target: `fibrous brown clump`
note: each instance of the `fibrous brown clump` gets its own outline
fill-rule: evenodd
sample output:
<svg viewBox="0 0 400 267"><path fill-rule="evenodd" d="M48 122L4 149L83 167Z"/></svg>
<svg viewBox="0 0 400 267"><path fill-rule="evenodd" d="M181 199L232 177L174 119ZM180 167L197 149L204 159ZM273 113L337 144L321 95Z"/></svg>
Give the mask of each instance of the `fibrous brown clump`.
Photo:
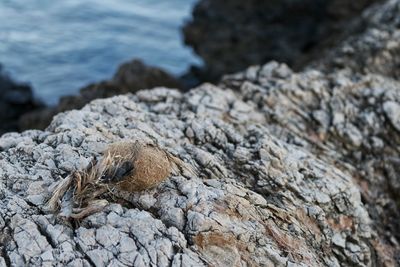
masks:
<svg viewBox="0 0 400 267"><path fill-rule="evenodd" d="M101 179L106 182L113 184L123 191L135 192L151 188L157 185L168 177L173 169L174 161L172 160L173 156L157 147L150 145L144 145L138 142L120 142L111 145L105 152L103 158L100 162L99 167L105 169L100 171L102 175Z"/></svg>
<svg viewBox="0 0 400 267"><path fill-rule="evenodd" d="M49 201L49 207L54 210L58 207L61 198L69 189L73 189L73 196L74 208L70 216L79 219L91 214L99 210L107 204L104 200L98 201L105 193L120 190L128 192L133 192L140 191L156 187L173 173L176 173L183 169L193 173L190 167L181 160L168 152L154 145L144 143L137 141L121 141L110 145L104 152L102 158L96 162L92 162L86 170L74 172L60 183L54 192L52 197Z"/></svg>

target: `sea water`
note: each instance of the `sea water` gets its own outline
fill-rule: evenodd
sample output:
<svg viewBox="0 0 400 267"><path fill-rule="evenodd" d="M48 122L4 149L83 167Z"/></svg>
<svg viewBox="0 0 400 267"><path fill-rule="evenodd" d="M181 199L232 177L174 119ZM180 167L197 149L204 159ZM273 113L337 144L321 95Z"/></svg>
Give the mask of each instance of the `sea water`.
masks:
<svg viewBox="0 0 400 267"><path fill-rule="evenodd" d="M11 75L13 79L29 83L33 86L36 97L48 104L55 104L62 95L76 94L80 88L90 83L111 78L113 74L121 63L136 58L140 58L147 64L161 67L175 75L183 74L190 64L200 64L199 60L188 47L184 46L182 39L181 28L190 17L195 0L65 0L61 1L47 0L28 1L24 0L0 0L0 63L5 71Z"/></svg>

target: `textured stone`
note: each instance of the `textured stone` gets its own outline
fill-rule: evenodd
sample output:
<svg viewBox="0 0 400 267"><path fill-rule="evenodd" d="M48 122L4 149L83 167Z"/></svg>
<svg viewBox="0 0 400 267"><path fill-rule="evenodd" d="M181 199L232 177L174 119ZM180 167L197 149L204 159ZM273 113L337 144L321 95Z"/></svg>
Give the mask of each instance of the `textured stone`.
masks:
<svg viewBox="0 0 400 267"><path fill-rule="evenodd" d="M276 75L269 69L278 67L277 63L269 63L270 67L262 67L269 71L250 83L244 76L236 74L227 77L222 81L221 86L238 90L244 99L256 102L261 107L267 119L266 123L270 132L286 142L299 145L325 161L329 162L354 177L354 181L359 184L364 201L372 219L376 222L375 227L383 238L382 244L390 243L394 234L398 240L400 214L397 200L400 196L393 188L399 188L398 169L399 158L398 147L400 136L397 129L399 94L400 84L394 80L378 75L359 75L347 70L334 71L328 74L311 69L282 78ZM324 191L314 193L315 200L321 205L332 202L329 197L337 198L330 187L331 196ZM335 207L342 211L346 210L346 204L336 199ZM317 177L318 173L303 173L310 177ZM262 157L267 158L271 156L264 152ZM274 161L269 159L271 166L275 165ZM275 179L275 183L282 183L279 179ZM387 233L387 227L392 229ZM381 222L384 217L386 222Z"/></svg>
<svg viewBox="0 0 400 267"><path fill-rule="evenodd" d="M241 265L297 264L307 266L317 266L335 262L350 262L359 266L372 264L374 251L369 245L379 224L371 218L360 197L360 192L343 166L339 165L345 172L336 168L329 157L320 154L310 145L313 155L304 148L294 144L284 135L275 135L285 128L268 121L270 109L260 109L244 99L251 99L249 94L238 94L206 84L185 94L161 88L141 92L139 96L129 95L94 101L81 110L58 115L46 132L30 131L24 133L24 145L7 140L23 137L15 133L1 138L0 143L6 144L1 155L1 183L4 187L4 195L1 199L0 214L5 221L4 232L7 236L2 246L12 264L46 265L51 264L111 266L129 265L138 266L199 265L217 264L222 266ZM77 228L53 214L41 215L47 212L42 204L29 201L31 194L49 197L57 181L75 169L82 169L110 143L123 139L138 139L145 140L154 139L164 148L199 170L199 174L194 176L173 176L155 189L129 194L122 192L109 199L110 205L81 221ZM327 98L327 102L353 103L353 99L345 87L336 87L335 99ZM168 95L176 96L167 104L174 108L179 101L179 109L156 110L152 107L164 102ZM324 96L325 75L314 73L310 82L321 85L319 91ZM288 93L283 89L270 90L263 98L267 102L269 95L277 96ZM307 105L308 90L313 90L315 98L315 87L295 93ZM233 117L225 115L245 110L258 116ZM213 94L213 103L223 103L216 110L202 100ZM295 85L296 77L303 83L307 81L303 74L291 74L289 83ZM308 128L300 119L304 114L293 113L289 121L304 124L301 128ZM339 109L348 121L359 114ZM341 236L352 243L345 245L334 236ZM188 127L195 129L189 139L186 135ZM280 111L289 114L288 106L281 105ZM381 87L383 96L392 88ZM112 116L105 110L112 106L114 111ZM298 134L308 144L311 138ZM39 170L46 170L42 175L34 177ZM73 136L82 136L77 144ZM44 165L50 159L55 164Z"/></svg>
<svg viewBox="0 0 400 267"><path fill-rule="evenodd" d="M400 131L400 104L396 102L392 101L388 101L384 103L383 104L383 109L386 115L394 127L399 131Z"/></svg>
<svg viewBox="0 0 400 267"><path fill-rule="evenodd" d="M362 26L363 30L354 31L352 35L345 39L335 47L327 51L317 58L317 64L312 64L327 72L336 69L348 68L360 73L375 73L391 77L396 79L400 79L400 70L399 66L400 62L400 5L398 0L386 0L383 4L373 6L365 11L360 18L356 18Z"/></svg>
<svg viewBox="0 0 400 267"><path fill-rule="evenodd" d="M400 82L386 72L360 71L355 68L334 68L329 71L311 66L297 73L283 64L271 62L225 77L218 86L205 84L186 93L171 89L158 88L91 102L81 109L58 114L46 131L31 130L20 134L12 133L0 136L0 265L25 266L208 266L399 266L400 215L399 211L400 167L397 106L400 101ZM60 201L63 208L60 213L50 212L45 205L57 184L74 171L84 169L111 144L122 140L138 140L154 143L197 169L197 173L174 174L155 188L133 193L115 191L112 195L103 195L108 204L97 212L79 221L66 220L63 216L70 210L71 194L66 194ZM384 3L385 14L390 14L398 0Z"/></svg>
<svg viewBox="0 0 400 267"><path fill-rule="evenodd" d="M365 28L363 20L359 18L363 10L375 3L383 1L379 0L359 0L355 1L341 0L273 0L265 1L249 0L245 1L237 0L201 0L196 5L193 11L193 19L186 24L184 28L185 43L191 46L194 50L203 60L205 64L201 69L193 69L192 74L203 80L214 80L226 74L242 70L251 65L264 63L271 60L275 60L286 63L291 66L303 66L314 58L320 58L322 51L336 45L346 36L356 33ZM247 74L249 78L255 75L257 68L248 69ZM287 75L287 69L278 69L280 75ZM387 61L391 61L390 56L385 56Z"/></svg>

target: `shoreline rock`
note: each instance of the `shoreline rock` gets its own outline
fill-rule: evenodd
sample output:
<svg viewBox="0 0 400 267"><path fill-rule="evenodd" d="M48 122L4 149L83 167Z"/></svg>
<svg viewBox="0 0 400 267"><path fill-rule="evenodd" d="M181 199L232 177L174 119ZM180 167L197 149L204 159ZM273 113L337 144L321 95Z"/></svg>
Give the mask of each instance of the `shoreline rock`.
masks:
<svg viewBox="0 0 400 267"><path fill-rule="evenodd" d="M206 84L185 94L167 88L158 88L91 102L82 109L59 114L45 132L32 130L19 134L7 134L0 138L1 189L0 208L2 233L1 256L5 262L16 265L28 264L33 266L61 264L70 265L149 265L168 266L217 264L221 266L245 265L268 265L285 266L295 264L302 266L339 265L369 265L395 262L390 250L379 251L378 247L396 248L387 243L385 237L377 234L375 228L382 226L368 212L362 201L360 191L353 181L352 175L341 164L298 143L309 141L298 134L296 143L279 133L278 127L269 121L269 113L234 91ZM109 144L122 139L157 140L160 146L198 169L200 174L191 176L174 175L155 189L129 194L121 192L109 200L112 204L101 211L84 219L76 226L45 210L44 205L58 181L74 170L83 168ZM341 86L338 91L346 90L346 86Z"/></svg>
<svg viewBox="0 0 400 267"><path fill-rule="evenodd" d="M1 65L0 66L0 137L4 132L16 131L20 130L18 123L19 118L23 115L38 109L43 105L34 99L31 87L29 85L15 82L3 72Z"/></svg>
<svg viewBox="0 0 400 267"><path fill-rule="evenodd" d="M332 49L323 53L321 57L314 61L310 66L320 69L327 73L333 70L346 68L358 73L366 74L373 73L390 77L399 80L400 76L400 5L397 0L389 0L382 4L366 10L359 19L363 22L365 30L347 38Z"/></svg>
<svg viewBox="0 0 400 267"><path fill-rule="evenodd" d="M145 65L142 61L135 59L134 60L121 64L111 80L94 83L82 88L78 95L67 96L61 97L59 103L54 107L48 107L32 112L26 114L19 120L19 125L22 130L35 129L45 129L50 123L53 117L58 113L74 109L80 109L86 104L95 99L107 98L116 95L127 93L133 93L142 89L147 89L159 86L164 86L172 88L183 88L181 82L165 71L159 68Z"/></svg>
<svg viewBox="0 0 400 267"><path fill-rule="evenodd" d="M193 67L190 73L201 81L209 81L216 82L224 75L240 71L251 65L263 64L271 60L283 62L299 71L310 62L321 56L321 51L326 51L335 46L344 39L365 29L364 22L359 18L362 11L375 3L383 2L379 0L369 0L355 1L339 0L267 1L262 2L254 0L249 1L231 0L226 1L206 0L200 0L193 10L193 19L185 25L183 30L185 41L204 61L204 67Z"/></svg>
<svg viewBox="0 0 400 267"><path fill-rule="evenodd" d="M187 92L160 87L92 101L80 109L57 114L46 131L32 130L21 133L7 133L0 138L0 266L56 266L325 266L400 266L400 168L400 132L399 128L400 82L392 69L379 67L382 62L391 66L399 63L397 55L398 43L400 0L391 0L365 11L364 18L370 28L342 42L323 59L300 71L294 71L285 64L274 62L249 67L243 71L224 77L218 85L204 84ZM107 200L112 203L100 211L78 222L67 220L48 211L45 206L56 185L73 171L85 169L111 143L122 140L138 140L152 142L198 170L197 174L173 175L154 189L133 193L117 192ZM334 59L341 59L346 47L356 47L362 43L365 59L356 53L344 54L344 65L331 65ZM371 38L385 32L394 33L385 38Z"/></svg>
<svg viewBox="0 0 400 267"><path fill-rule="evenodd" d="M315 69L311 69L298 73L293 72L284 64L272 62L260 67L254 76L254 67L235 75L225 76L219 87L238 90L243 99L253 103L262 109L267 119L266 124L272 134L289 143L302 147L327 163L350 175L361 193L363 203L374 222L374 227L385 244L392 243L391 239L400 240L400 212L399 202L400 198L399 157L400 132L397 128L398 124L397 114L400 101L400 83L390 78L374 74L362 75L346 70L333 71L327 74ZM400 248L396 240L394 246L397 252Z"/></svg>

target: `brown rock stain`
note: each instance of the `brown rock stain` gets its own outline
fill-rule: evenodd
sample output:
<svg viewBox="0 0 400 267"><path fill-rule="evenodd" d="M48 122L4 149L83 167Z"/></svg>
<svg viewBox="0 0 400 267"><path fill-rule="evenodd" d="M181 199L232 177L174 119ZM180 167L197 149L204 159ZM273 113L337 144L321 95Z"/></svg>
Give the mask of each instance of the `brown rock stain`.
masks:
<svg viewBox="0 0 400 267"><path fill-rule="evenodd" d="M321 233L320 229L318 225L313 218L309 217L304 210L305 209L298 209L295 214L297 219L301 224L301 225L303 229L303 225L310 233L314 234L317 239L318 240L315 240L319 242L321 238Z"/></svg>
<svg viewBox="0 0 400 267"><path fill-rule="evenodd" d="M353 231L354 229L354 223L352 217L344 215L339 215L339 217L337 218L328 218L327 221L331 228L337 231L349 230Z"/></svg>
<svg viewBox="0 0 400 267"><path fill-rule="evenodd" d="M264 225L267 235L272 238L278 246L280 250L284 251L292 255L292 256L296 261L303 262L309 265L316 260L311 257L312 253L309 252L308 247L304 240L301 240L283 232L283 231L276 226L274 222L264 222Z"/></svg>
<svg viewBox="0 0 400 267"><path fill-rule="evenodd" d="M393 267L397 266L396 262L395 261L395 249L390 245L385 244L378 240L371 240L372 245L379 257L378 258L382 261L378 263L380 266L389 267Z"/></svg>
<svg viewBox="0 0 400 267"><path fill-rule="evenodd" d="M221 200L216 200L214 203L214 210L221 214L225 214L231 217L239 219L240 221L244 221L252 219L257 219L252 214L256 214L256 210L254 208L246 199L234 197L232 196L228 196Z"/></svg>
<svg viewBox="0 0 400 267"><path fill-rule="evenodd" d="M237 267L242 266L241 261L243 261L249 266L257 266L254 261L253 261L245 243L240 241L236 239L234 235L230 233L212 232L203 232L194 236L193 240L195 245L197 246L209 265L210 266L233 266Z"/></svg>

